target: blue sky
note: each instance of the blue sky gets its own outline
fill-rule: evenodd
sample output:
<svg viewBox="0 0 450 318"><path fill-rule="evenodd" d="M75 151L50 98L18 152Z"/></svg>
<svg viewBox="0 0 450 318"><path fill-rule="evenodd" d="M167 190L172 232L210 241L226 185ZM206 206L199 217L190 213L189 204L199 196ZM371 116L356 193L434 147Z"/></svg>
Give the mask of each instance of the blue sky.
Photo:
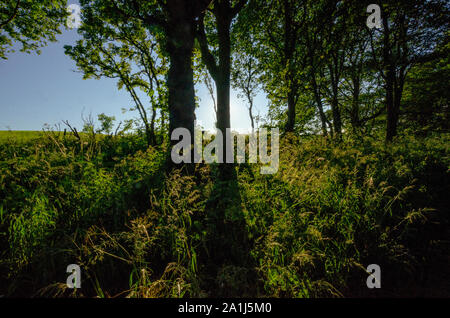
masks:
<svg viewBox="0 0 450 318"><path fill-rule="evenodd" d="M8 60L0 60L0 130L41 130L45 124L54 125L59 123L63 120L67 120L78 128L82 127L82 113L86 116L90 114L95 118L101 113L111 116L115 116L117 121L136 117L137 114L128 112L122 115L122 108L132 106L132 101L128 94L125 90L118 90L114 79L106 79L97 80L93 79L83 80L81 73L76 72L76 66L73 60L64 54L64 45L70 45L75 43L79 36L76 30L67 30L63 29L63 33L57 37L58 42L52 43L41 49L41 54L32 53L28 54L18 51L8 55ZM214 124L214 113L211 99L204 85L197 85L197 95L200 99L200 106L196 111L197 118L203 127L213 130ZM247 109L243 100L237 98L237 92L231 91L231 124L233 129L244 130L251 128ZM258 109L262 115L266 113L267 102L263 95L259 94L255 99L256 115Z"/></svg>

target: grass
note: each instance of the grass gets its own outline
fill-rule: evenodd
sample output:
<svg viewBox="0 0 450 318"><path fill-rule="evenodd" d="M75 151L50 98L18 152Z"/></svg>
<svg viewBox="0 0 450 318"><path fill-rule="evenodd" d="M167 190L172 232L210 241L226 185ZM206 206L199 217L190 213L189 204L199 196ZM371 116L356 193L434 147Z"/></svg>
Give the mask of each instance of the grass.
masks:
<svg viewBox="0 0 450 318"><path fill-rule="evenodd" d="M231 178L221 181L217 165L197 165L191 170L167 170L167 148L146 148L144 138L139 135L92 137L85 135L80 139L60 133L41 135L35 139L0 142L0 294L12 296L119 297L331 297L354 296L450 296L448 258L450 250L449 237L449 212L446 197L449 192L449 135L420 138L401 136L394 144L386 146L381 138L366 137L362 139L346 137L341 143L320 137L285 136L280 142L280 169L276 175L261 175L258 165L244 164L235 166ZM69 290L64 287L67 264L79 264L83 272L82 290ZM382 290L369 290L366 286L366 266L373 263L381 265Z"/></svg>
<svg viewBox="0 0 450 318"><path fill-rule="evenodd" d="M22 142L26 142L34 139L38 139L42 137L44 132L40 131L0 131L0 142L11 141Z"/></svg>

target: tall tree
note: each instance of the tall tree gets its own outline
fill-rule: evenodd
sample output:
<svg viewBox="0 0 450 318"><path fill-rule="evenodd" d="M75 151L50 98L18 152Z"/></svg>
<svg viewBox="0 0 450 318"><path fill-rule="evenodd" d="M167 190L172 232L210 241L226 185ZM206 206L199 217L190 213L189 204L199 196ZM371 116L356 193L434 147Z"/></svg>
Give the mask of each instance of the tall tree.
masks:
<svg viewBox="0 0 450 318"><path fill-rule="evenodd" d="M270 107L280 109L287 105L287 111L284 115L284 131L289 132L294 131L296 120L296 106L298 102L304 78L302 74L306 61L302 51L304 47L300 45L301 27L304 22L304 17L301 13L301 6L304 1L282 0L260 1L251 1L247 15L250 35L248 37L252 39L256 53L249 53L257 57L263 69L261 80L263 88L270 102Z"/></svg>
<svg viewBox="0 0 450 318"><path fill-rule="evenodd" d="M162 56L160 48L154 37L147 31L139 21L132 24L117 24L111 23L104 19L91 7L86 7L84 13L84 22L78 32L83 35L83 39L78 41L75 46L65 46L66 53L76 61L78 67L84 74L85 79L93 77L97 79L101 77L117 78L119 88L124 87L131 96L139 115L144 127L148 145L156 145L155 123L158 109L163 119L167 108L167 89L163 81L167 71L167 60ZM147 110L138 93L138 89L142 90L150 100L151 108L151 117L147 115Z"/></svg>
<svg viewBox="0 0 450 318"><path fill-rule="evenodd" d="M432 60L417 64L412 67L406 78L401 116L408 127L412 127L417 133L424 134L435 131L439 131L450 132L450 109L449 105L450 99L450 62L450 32L447 32L446 39L435 51L434 57Z"/></svg>
<svg viewBox="0 0 450 318"><path fill-rule="evenodd" d="M285 79L288 85L287 100L288 109L287 118L287 122L285 128L286 133L294 131L296 110L295 110L298 97L297 91L300 85L295 73L295 63L294 65L297 42L298 44L298 32L300 28L298 24L294 24L295 16L298 11L296 9L296 1L284 0L282 1L283 23L283 63L286 67L286 72Z"/></svg>
<svg viewBox="0 0 450 318"><path fill-rule="evenodd" d="M208 39L205 29L205 12L200 16L198 28L197 37L201 53L202 59L215 83L217 94L217 127L225 135L226 129L231 127L230 110L230 87L231 65L231 27L233 20L245 5L247 0L239 0L233 4L231 0L216 0L211 3L211 7L208 9L213 15L215 22L215 31L217 35L217 59L210 49L211 43ZM224 146L223 150L224 158L227 151L231 151L232 142L224 137Z"/></svg>
<svg viewBox="0 0 450 318"><path fill-rule="evenodd" d="M366 24L367 18L366 7L364 3L358 2L353 2L348 8L348 19L347 34L348 47L345 51L343 75L341 84L339 88L341 94L342 104L342 113L344 121L349 122L353 133L367 132L367 122L376 118L385 112L381 99L381 82L375 68L371 62L370 45L370 37L367 36L367 28Z"/></svg>
<svg viewBox="0 0 450 318"><path fill-rule="evenodd" d="M232 82L233 87L239 90L238 97L244 97L248 103L247 105L252 131L253 132L255 128L254 107L254 98L258 90L258 84L259 86L258 78L260 74L260 67L256 58L249 54L243 53L245 52L240 52L234 56L234 60L232 74Z"/></svg>
<svg viewBox="0 0 450 318"><path fill-rule="evenodd" d="M192 63L194 42L198 19L208 6L211 0L195 0L189 1L179 0L80 0L81 5L85 8L92 6L97 12L101 12L104 19L112 19L117 25L141 22L161 42L161 46L169 58L170 64L167 77L169 117L169 135L177 128L182 127L188 129L191 135L191 144L193 144L195 112L194 84Z"/></svg>
<svg viewBox="0 0 450 318"><path fill-rule="evenodd" d="M324 136L328 135L327 125L330 127L330 133L333 134L333 130L330 122L326 115L324 108L323 96L321 87L322 87L324 79L321 75L325 66L325 58L324 42L324 37L321 33L324 17L317 13L320 12L318 3L314 1L305 1L303 4L303 9L302 13L306 20L302 29L302 36L303 42L306 48L307 66L307 70L310 85L314 98L318 112L321 124L321 129Z"/></svg>
<svg viewBox="0 0 450 318"><path fill-rule="evenodd" d="M326 0L318 13L327 21L324 26L322 31L326 67L324 69L324 75L328 80L328 84L326 87L327 96L331 107L333 122L334 133L339 137L342 133L342 115L339 88L343 79L346 54L351 46L351 37L349 33L351 19L347 19L351 13L351 3L338 0Z"/></svg>
<svg viewBox="0 0 450 318"><path fill-rule="evenodd" d="M370 33L373 56L374 61L384 82L385 90L385 100L387 116L386 127L386 141L390 142L396 136L403 91L406 77L411 67L420 62L432 58L433 53L440 40L444 37L444 32L449 28L448 15L448 7L445 0L432 0L428 1L412 0L391 0L383 3L381 7L382 21L382 26L380 30L375 29Z"/></svg>

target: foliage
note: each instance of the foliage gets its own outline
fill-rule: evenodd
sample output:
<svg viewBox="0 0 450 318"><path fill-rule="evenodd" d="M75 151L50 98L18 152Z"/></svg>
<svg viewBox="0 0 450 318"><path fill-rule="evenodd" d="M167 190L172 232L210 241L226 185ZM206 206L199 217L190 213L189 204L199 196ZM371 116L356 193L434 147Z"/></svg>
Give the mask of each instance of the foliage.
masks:
<svg viewBox="0 0 450 318"><path fill-rule="evenodd" d="M347 137L340 143L318 136L299 138L289 134L280 141L280 171L274 175L260 175L258 165L242 164L236 167L236 181L217 181L217 166L198 165L192 175L176 169L168 173L165 167L165 150L145 149L145 138L133 135L92 137L83 134L80 141L70 134L58 133L51 139L48 132L39 138L28 141L3 141L0 145L0 197L1 293L6 295L168 297L245 296L304 297L331 297L367 295L365 265L376 263L389 270L383 273L383 291L402 296L415 289L416 295L429 295L431 290L440 295L449 295L448 286L443 286L448 272L441 266L448 254L449 217L446 196L449 189L449 135L431 136L423 139L403 135L397 143L386 146L380 137L357 139ZM64 288L65 268L70 263L80 264L84 274L83 290L72 293ZM420 287L429 284L429 291Z"/></svg>
<svg viewBox="0 0 450 318"><path fill-rule="evenodd" d="M405 87L403 116L405 119L405 125L410 127L413 126L414 130L421 133L440 130L449 131L450 127L448 125L450 112L448 104L450 99L449 91L447 88L450 84L450 67L449 54L450 46L447 35L445 42L436 50L437 56L431 61L424 62L413 67L409 73Z"/></svg>
<svg viewBox="0 0 450 318"><path fill-rule="evenodd" d="M448 77L448 5L442 0L417 1L389 0L381 4L382 28L370 30L365 25L367 1L313 0L194 0L189 1L103 0L80 0L83 22L79 32L82 37L74 46L65 46L65 51L76 63L85 78L116 78L118 89L126 88L142 121L137 130L129 134L135 120L119 123L113 132L115 117L99 114L100 129L95 129L92 115L85 119L82 133L65 121L70 131L10 132L0 132L0 296L127 297L330 297L355 296L450 296L448 262L450 221L447 198L449 192ZM270 103L265 126L284 127L280 150L280 165L277 175L261 175L258 164L173 165L170 161L169 135L180 126L193 132L195 117L195 82L201 82L207 70L215 84L217 128L230 128L229 86L239 89L247 101L253 129L253 102L256 92L264 92ZM22 43L24 51L34 50L53 39L66 14L62 1L4 1L0 6L0 57L4 58L14 40ZM67 264L79 264L83 272L83 289L70 291L65 285ZM379 264L383 270L383 289L370 291L366 286L368 264ZM205 77L211 94L213 87L210 77ZM141 99L142 94L148 99L150 108Z"/></svg>
<svg viewBox="0 0 450 318"><path fill-rule="evenodd" d="M56 41L55 35L60 33L60 26L65 23L68 16L66 9L67 0L7 0L1 2L0 9L0 58L7 59L7 53L14 52L9 48L16 42L21 43L21 51L26 52L36 51L39 53L38 49L43 46L49 41L53 42Z"/></svg>
<svg viewBox="0 0 450 318"><path fill-rule="evenodd" d="M132 111L137 110L149 145L157 145L156 130L157 113L159 110L160 129L165 130L164 119L167 115L167 88L163 80L167 72L167 62L162 53L156 37L146 29L142 23L126 24L119 21L116 17L97 9L92 4L84 6L84 20L79 32L83 35L83 39L78 41L75 46L65 46L65 51L76 63L83 74L84 79L94 78L99 79L104 77L117 79L118 89L125 89L130 95L134 106L126 108ZM142 98L140 92L144 93L150 104L151 115L148 114L148 108Z"/></svg>

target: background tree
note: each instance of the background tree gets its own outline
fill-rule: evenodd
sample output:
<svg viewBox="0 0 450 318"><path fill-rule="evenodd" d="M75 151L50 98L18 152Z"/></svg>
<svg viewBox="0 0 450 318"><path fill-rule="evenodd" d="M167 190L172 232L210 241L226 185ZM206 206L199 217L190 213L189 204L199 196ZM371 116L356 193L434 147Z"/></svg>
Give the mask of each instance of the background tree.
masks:
<svg viewBox="0 0 450 318"><path fill-rule="evenodd" d="M217 125L217 113L216 88L213 80L209 74L207 70L205 70L205 71L202 76L203 76L203 81L213 102L213 105L215 117L215 125Z"/></svg>
<svg viewBox="0 0 450 318"><path fill-rule="evenodd" d="M198 19L211 1L207 0L194 0L189 2L182 0L153 0L149 1L137 0L81 0L80 2L84 10L90 7L103 18L116 25L141 24L159 41L164 54L168 57L170 62L167 77L169 120L169 135L175 128L184 127L190 131L193 144L195 112L195 104L193 70L192 63L194 42Z"/></svg>
<svg viewBox="0 0 450 318"><path fill-rule="evenodd" d="M400 115L400 119L403 119L404 125L412 129L422 135L435 131L450 132L450 110L449 106L450 96L450 65L450 51L449 34L447 33L445 40L436 50L433 55L433 59L425 62L419 63L412 67L407 76L406 79L403 97L403 108Z"/></svg>
<svg viewBox="0 0 450 318"><path fill-rule="evenodd" d="M207 10L200 15L197 34L197 38L203 62L215 83L217 100L216 126L224 134L223 153L225 159L225 153L229 153L232 149L231 140L227 138L225 133L227 128L231 128L230 109L230 88L231 66L231 28L234 19L246 4L247 0L232 1L230 0L215 0ZM205 19L207 11L211 13L210 19L215 21L209 22L215 26L209 28L208 33L205 27ZM217 52L212 51L210 47L214 48L215 45ZM229 174L228 171L224 171L224 176ZM225 170L227 170L227 165L223 165Z"/></svg>
<svg viewBox="0 0 450 318"><path fill-rule="evenodd" d="M342 80L339 86L340 99L342 103L342 113L343 119L351 128L353 133L358 134L362 132L368 133L367 127L371 127L365 124L375 119L384 113L384 106L382 102L382 97L381 82L375 68L371 62L370 43L370 38L367 34L367 28L366 24L367 16L365 3L353 2L348 9L347 19L349 22L347 26L347 35L348 47L344 53Z"/></svg>
<svg viewBox="0 0 450 318"><path fill-rule="evenodd" d="M333 130L332 125L326 114L325 110L324 87L326 80L322 75L324 72L323 70L326 64L325 61L324 40L322 22L323 24L324 19L323 15L320 15L320 2L312 1L304 1L302 7L302 15L304 16L305 22L302 26L302 42L305 47L306 63L306 70L308 87L312 93L317 109L317 111L320 121L322 133L325 136L329 135L327 127L329 127L329 133L333 136Z"/></svg>
<svg viewBox="0 0 450 318"><path fill-rule="evenodd" d="M382 26L381 30L373 29L370 33L372 50L374 62L384 82L386 111L387 115L386 126L386 141L390 142L397 133L397 128L400 112L403 90L407 74L411 67L420 62L432 58L432 54L442 38L449 25L448 18L448 9L444 0L422 1L392 0L383 3L381 7L382 19Z"/></svg>
<svg viewBox="0 0 450 318"><path fill-rule="evenodd" d="M84 74L84 79L106 77L118 79L118 89L125 88L130 95L135 105L131 110L137 110L145 130L148 145L153 145L157 143L155 131L155 125L158 109L160 114L160 118L164 120L167 109L167 88L164 81L167 71L167 59L161 54L161 50L154 36L146 29L140 21L130 24L113 23L116 21L105 19L91 7L86 7L83 24L78 32L83 35L83 39L78 41L75 46L65 46L66 53L76 61L78 67ZM138 90L143 91L150 100L151 110L151 117L147 113L147 108L141 100ZM164 128L164 122L162 122L161 130Z"/></svg>
<svg viewBox="0 0 450 318"><path fill-rule="evenodd" d="M22 45L21 51L26 52L37 51L39 54L39 48L46 45L49 41L52 42L56 41L56 35L61 33L60 26L65 23L68 16L66 8L67 0L5 0L0 3L0 58L6 59L8 53L13 52L11 48L16 41Z"/></svg>
<svg viewBox="0 0 450 318"><path fill-rule="evenodd" d="M259 89L259 85L260 67L257 60L252 56L248 54L244 53L238 53L234 55L233 61L232 80L232 87L239 90L238 97L242 97L246 100L251 124L252 132L253 132L255 128L254 107L254 99Z"/></svg>
<svg viewBox="0 0 450 318"><path fill-rule="evenodd" d="M247 53L256 57L262 69L261 82L263 89L269 100L270 115L273 119L284 122L282 126L286 132L294 132L296 117L296 106L299 99L299 94L304 78L302 73L306 59L300 50L305 49L300 46L301 26L304 21L304 17L301 13L301 6L304 1L278 0L271 1L250 1L245 14L241 20L242 28L248 30L248 34L244 36L253 43L246 46L253 49ZM287 106L287 112L281 109Z"/></svg>

